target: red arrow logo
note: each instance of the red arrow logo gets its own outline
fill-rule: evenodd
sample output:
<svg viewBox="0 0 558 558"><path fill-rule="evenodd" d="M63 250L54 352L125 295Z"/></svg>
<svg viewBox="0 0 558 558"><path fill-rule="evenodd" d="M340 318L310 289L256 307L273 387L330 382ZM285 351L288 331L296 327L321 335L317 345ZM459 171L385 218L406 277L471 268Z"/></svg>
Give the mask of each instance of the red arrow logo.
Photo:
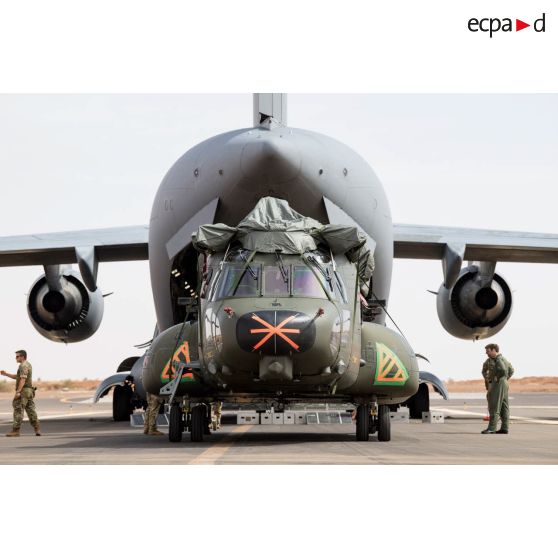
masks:
<svg viewBox="0 0 558 558"><path fill-rule="evenodd" d="M516 31L519 31L528 27L530 27L530 24L528 24L518 19L516 19Z"/></svg>

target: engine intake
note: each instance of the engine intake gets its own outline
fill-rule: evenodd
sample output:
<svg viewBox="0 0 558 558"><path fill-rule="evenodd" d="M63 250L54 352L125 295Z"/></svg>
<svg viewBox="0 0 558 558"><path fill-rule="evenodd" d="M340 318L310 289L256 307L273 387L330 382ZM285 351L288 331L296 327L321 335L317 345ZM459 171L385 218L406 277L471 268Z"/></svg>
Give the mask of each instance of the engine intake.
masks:
<svg viewBox="0 0 558 558"><path fill-rule="evenodd" d="M30 291L27 302L28 314L33 325L38 332L49 340L67 343L83 341L95 333L99 327L102 319L104 308L104 300L99 289L94 292L90 292L83 283L80 275L69 269L56 278L55 284L47 282L47 278L44 274L36 280Z"/></svg>
<svg viewBox="0 0 558 558"><path fill-rule="evenodd" d="M512 293L506 281L499 274L494 274L492 280L487 281L480 273L477 266L470 266L462 269L454 286L450 290L441 285L437 297L437 311L441 324L449 333L458 338L475 340L487 338L499 332L506 324L511 314L512 306Z"/></svg>

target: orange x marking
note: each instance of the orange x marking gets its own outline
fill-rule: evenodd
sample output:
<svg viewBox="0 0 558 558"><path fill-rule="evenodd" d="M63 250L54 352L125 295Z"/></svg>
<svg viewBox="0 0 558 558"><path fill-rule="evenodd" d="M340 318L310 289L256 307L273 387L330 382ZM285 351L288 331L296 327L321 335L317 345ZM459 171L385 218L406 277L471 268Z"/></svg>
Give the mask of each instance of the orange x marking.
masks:
<svg viewBox="0 0 558 558"><path fill-rule="evenodd" d="M251 329L249 332L253 334L258 333L267 333L253 348L255 351L268 341L272 336L277 335L283 339L297 351L300 347L291 339L284 334L289 333L299 334L301 329L290 329L282 327L295 318L296 314L288 317L276 326L271 325L257 315L253 314L251 318L265 326L265 329Z"/></svg>

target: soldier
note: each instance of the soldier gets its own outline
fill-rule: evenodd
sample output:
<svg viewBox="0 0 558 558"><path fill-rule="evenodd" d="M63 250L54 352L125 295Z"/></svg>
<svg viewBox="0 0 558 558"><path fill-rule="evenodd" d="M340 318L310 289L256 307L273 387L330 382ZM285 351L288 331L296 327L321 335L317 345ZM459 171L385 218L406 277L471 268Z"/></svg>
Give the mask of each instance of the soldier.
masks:
<svg viewBox="0 0 558 558"><path fill-rule="evenodd" d="M488 391L489 387L488 376L493 366L493 360L489 358L483 363L482 371L481 372L484 380L486 392L487 407L489 406L488 399ZM490 420L489 413L483 417L483 420L488 422Z"/></svg>
<svg viewBox="0 0 558 558"><path fill-rule="evenodd" d="M483 374L488 390L487 397L489 406L490 420L488 427L481 434L508 434L509 428L509 424L508 379L514 374L514 368L499 352L499 346L496 344L488 344L485 348L487 356L489 357L483 366ZM500 417L501 419L501 426L500 430L496 430Z"/></svg>
<svg viewBox="0 0 558 558"><path fill-rule="evenodd" d="M221 423L221 418L222 402L218 401L211 404L212 426L213 431L220 429Z"/></svg>
<svg viewBox="0 0 558 558"><path fill-rule="evenodd" d="M36 436L41 436L40 425L35 408L34 401L35 389L32 385L32 366L27 360L27 354L25 350L18 350L16 353L16 360L19 365L16 375L11 374L3 370L0 373L4 376L16 380L15 390L15 395L13 401L13 424L12 431L5 435L9 437L19 437L21 425L23 419L24 411L26 412L30 422L34 429Z"/></svg>
<svg viewBox="0 0 558 558"><path fill-rule="evenodd" d="M144 434L149 435L163 435L163 433L157 429L157 417L159 413L159 409L161 404L163 403L163 399L155 394L147 393L148 405L145 413L144 430Z"/></svg>
<svg viewBox="0 0 558 558"><path fill-rule="evenodd" d="M134 377L131 375L127 375L124 381L124 387L129 391L130 397L133 396L135 389L135 384Z"/></svg>

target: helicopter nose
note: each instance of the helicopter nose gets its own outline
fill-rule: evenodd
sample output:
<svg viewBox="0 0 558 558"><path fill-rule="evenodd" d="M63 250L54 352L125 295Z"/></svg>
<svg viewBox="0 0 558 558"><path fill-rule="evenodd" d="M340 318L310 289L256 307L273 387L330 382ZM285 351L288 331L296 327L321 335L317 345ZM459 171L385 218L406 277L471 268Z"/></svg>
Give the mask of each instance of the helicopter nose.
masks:
<svg viewBox="0 0 558 558"><path fill-rule="evenodd" d="M247 352L257 352L267 355L288 355L294 353L301 353L308 350L314 345L316 337L315 319L301 313L293 311L270 310L268 311L258 311L242 315L238 320L236 326L236 335L239 346Z"/></svg>

